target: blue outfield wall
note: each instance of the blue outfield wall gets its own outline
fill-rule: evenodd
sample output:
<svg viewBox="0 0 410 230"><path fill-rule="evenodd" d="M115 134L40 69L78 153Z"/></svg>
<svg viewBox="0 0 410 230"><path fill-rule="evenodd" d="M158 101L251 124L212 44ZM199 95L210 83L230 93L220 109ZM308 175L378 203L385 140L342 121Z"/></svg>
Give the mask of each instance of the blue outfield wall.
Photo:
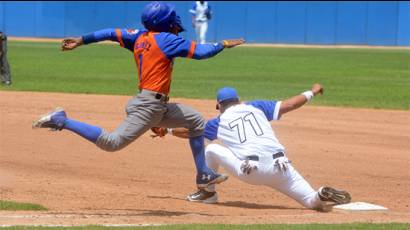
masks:
<svg viewBox="0 0 410 230"><path fill-rule="evenodd" d="M229 2L219 1L210 3L213 8L213 18L210 22L207 37L208 41L216 41L228 38L244 37L249 43L326 44L380 45L397 46L410 46L410 1L299 1L293 2L277 1L265 2L267 1ZM6 2L0 2L0 30L4 31L10 36L39 37L53 37L58 38L70 36L78 36L96 30L106 28L141 28L140 14L143 7L147 2L109 1L105 2L89 1L84 2L70 1L50 2L44 1ZM188 11L192 7L194 2L173 2L187 30L182 35L190 39L195 39L194 31L191 24L191 16Z"/></svg>

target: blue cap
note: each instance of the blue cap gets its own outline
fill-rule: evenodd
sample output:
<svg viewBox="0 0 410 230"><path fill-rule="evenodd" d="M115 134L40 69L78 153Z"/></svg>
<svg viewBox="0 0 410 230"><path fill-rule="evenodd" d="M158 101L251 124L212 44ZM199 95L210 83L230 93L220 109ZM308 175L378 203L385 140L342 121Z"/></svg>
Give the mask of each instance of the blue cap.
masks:
<svg viewBox="0 0 410 230"><path fill-rule="evenodd" d="M226 87L219 89L217 95L217 102L220 103L227 100L235 99L239 100L238 94L237 93L235 89L231 87Z"/></svg>
<svg viewBox="0 0 410 230"><path fill-rule="evenodd" d="M174 6L166 3L158 2L151 2L145 6L142 13L141 18L142 23L146 29L153 31L160 32L170 32L173 27L178 26L180 32L184 31L184 29L180 17L176 13Z"/></svg>

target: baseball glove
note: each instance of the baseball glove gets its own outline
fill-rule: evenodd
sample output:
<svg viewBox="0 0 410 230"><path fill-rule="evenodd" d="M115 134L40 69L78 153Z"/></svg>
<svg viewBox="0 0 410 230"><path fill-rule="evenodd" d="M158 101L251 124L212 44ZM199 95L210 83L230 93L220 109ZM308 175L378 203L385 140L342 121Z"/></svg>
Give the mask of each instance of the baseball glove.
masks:
<svg viewBox="0 0 410 230"><path fill-rule="evenodd" d="M151 130L154 134L151 134L152 139L153 138L160 137L164 137L168 132L166 128L160 127L152 127Z"/></svg>

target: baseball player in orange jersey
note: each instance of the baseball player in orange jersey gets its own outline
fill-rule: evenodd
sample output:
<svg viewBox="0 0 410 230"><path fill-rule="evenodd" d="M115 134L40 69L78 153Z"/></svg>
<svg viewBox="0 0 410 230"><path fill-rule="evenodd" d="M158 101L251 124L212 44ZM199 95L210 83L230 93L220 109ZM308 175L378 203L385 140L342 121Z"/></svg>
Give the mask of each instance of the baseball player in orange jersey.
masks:
<svg viewBox="0 0 410 230"><path fill-rule="evenodd" d="M53 130L69 130L96 144L100 148L107 151L116 151L122 149L135 140L153 126L170 127L186 127L189 131L189 141L197 170L196 183L199 188L205 187L211 184L220 183L227 179L226 175L216 173L206 165L204 153L204 139L203 135L204 125L204 120L198 112L189 106L175 103L168 103L174 57L184 57L196 59L202 59L214 56L226 48L230 48L242 44L244 40L225 40L219 43L211 44L196 44L177 35L184 30L180 18L176 13L173 6L165 3L151 2L144 8L141 19L145 29L141 30L113 29L102 30L77 38L68 38L63 40L62 51L72 50L82 45L107 40L118 42L123 47L133 52L138 71L139 81L139 94L130 100L126 108L127 117L114 132L109 132L99 127L84 123L68 118L64 109L58 108L33 122L33 128L49 128Z"/></svg>

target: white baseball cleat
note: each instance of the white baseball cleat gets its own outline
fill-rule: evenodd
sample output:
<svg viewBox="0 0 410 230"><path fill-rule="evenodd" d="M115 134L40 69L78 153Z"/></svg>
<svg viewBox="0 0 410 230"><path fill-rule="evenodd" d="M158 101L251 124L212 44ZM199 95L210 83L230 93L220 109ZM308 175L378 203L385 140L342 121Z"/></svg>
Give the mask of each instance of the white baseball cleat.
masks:
<svg viewBox="0 0 410 230"><path fill-rule="evenodd" d="M187 196L187 200L193 202L198 202L208 204L213 204L218 202L218 196L217 192L209 192L203 189L199 189L197 192L190 194Z"/></svg>
<svg viewBox="0 0 410 230"><path fill-rule="evenodd" d="M54 131L57 130L62 130L65 124L65 120L67 119L66 113L63 108L59 107L47 114L43 115L37 120L33 121L32 128L49 128Z"/></svg>
<svg viewBox="0 0 410 230"><path fill-rule="evenodd" d="M337 204L345 204L350 203L351 199L351 197L349 193L347 191L339 190L329 187L321 187L320 189L319 187L318 193L320 200L324 201L328 201L333 202Z"/></svg>

